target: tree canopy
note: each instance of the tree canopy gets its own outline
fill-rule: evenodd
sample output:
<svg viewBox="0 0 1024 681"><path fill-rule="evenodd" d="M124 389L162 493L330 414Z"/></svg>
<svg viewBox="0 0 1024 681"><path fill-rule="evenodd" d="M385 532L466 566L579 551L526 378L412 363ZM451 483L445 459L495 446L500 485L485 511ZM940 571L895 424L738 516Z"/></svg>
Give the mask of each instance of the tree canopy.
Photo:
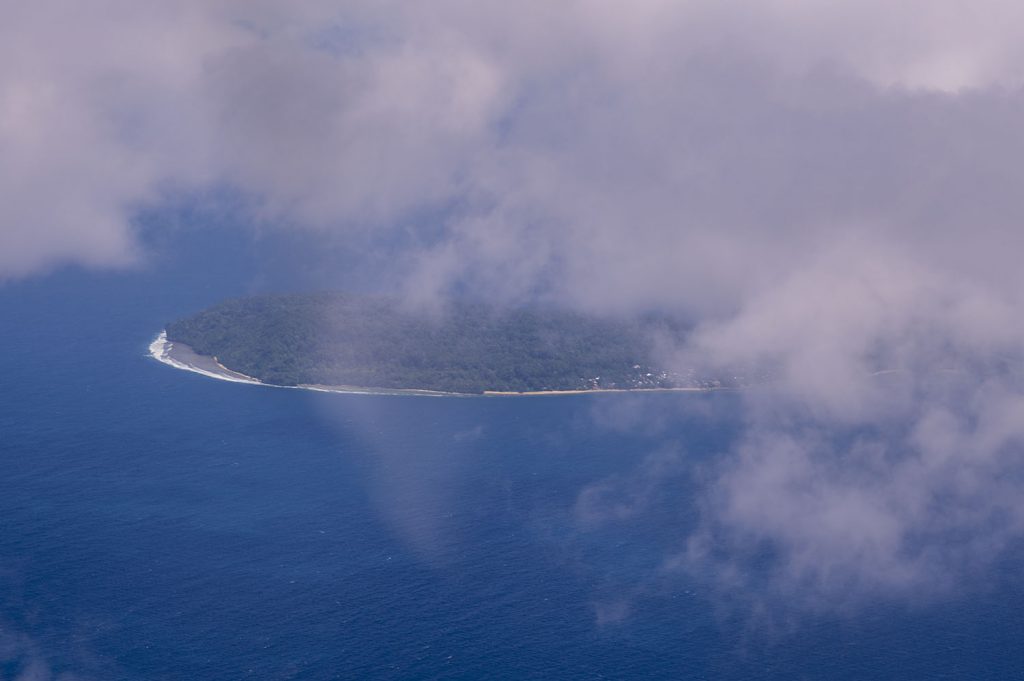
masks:
<svg viewBox="0 0 1024 681"><path fill-rule="evenodd" d="M253 296L229 300L166 326L169 341L187 344L200 354L215 356L225 367L277 385L342 385L389 389L416 389L463 393L614 388L674 387L680 378L655 367L648 323L597 318L563 310L540 308L500 310L475 302L454 302L439 314L422 314L408 310L395 298L334 293Z"/></svg>

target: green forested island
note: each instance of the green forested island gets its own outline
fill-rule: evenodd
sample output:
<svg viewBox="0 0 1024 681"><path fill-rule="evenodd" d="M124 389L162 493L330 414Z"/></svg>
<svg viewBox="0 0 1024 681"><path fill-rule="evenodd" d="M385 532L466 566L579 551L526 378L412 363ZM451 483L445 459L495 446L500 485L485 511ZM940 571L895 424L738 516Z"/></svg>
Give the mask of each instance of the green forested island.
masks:
<svg viewBox="0 0 1024 681"><path fill-rule="evenodd" d="M167 341L188 345L196 353L216 358L225 367L267 383L286 386L316 385L437 391L459 393L702 387L696 379L660 369L654 359L652 330L674 334L671 325L644 320L618 321L552 309L499 310L475 302L453 302L441 314L416 314L391 297L322 293L256 296L229 300L166 326Z"/></svg>

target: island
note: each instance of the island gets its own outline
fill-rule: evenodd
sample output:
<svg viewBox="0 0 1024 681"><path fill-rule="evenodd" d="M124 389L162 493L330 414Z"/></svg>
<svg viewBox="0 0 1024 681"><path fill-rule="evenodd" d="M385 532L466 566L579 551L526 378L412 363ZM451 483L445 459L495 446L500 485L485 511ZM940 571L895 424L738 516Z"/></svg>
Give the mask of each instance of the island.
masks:
<svg viewBox="0 0 1024 681"><path fill-rule="evenodd" d="M164 362L224 379L289 387L347 391L360 390L462 395L547 393L622 390L703 390L721 387L721 381L699 377L694 371L673 371L658 364L657 341L677 340L684 326L664 318L613 319L548 307L500 308L473 301L454 301L428 313L415 311L397 297L335 293L250 296L228 300L186 318L171 322L150 349L153 355Z"/></svg>

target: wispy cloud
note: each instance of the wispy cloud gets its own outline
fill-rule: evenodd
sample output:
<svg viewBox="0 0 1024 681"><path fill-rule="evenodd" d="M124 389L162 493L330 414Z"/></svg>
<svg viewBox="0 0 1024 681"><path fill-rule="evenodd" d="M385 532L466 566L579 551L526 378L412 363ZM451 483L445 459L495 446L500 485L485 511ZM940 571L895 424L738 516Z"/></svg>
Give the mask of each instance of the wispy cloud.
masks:
<svg viewBox="0 0 1024 681"><path fill-rule="evenodd" d="M682 561L714 558L717 546L766 542L778 553L779 581L833 594L855 585L895 590L948 580L1017 537L1021 390L1007 372L1020 359L1024 198L1018 165L1024 151L1023 8L1011 2L857 2L519 3L500 6L450 0L438 2L144 2L48 0L4 8L0 29L0 278L27 276L64 262L116 267L140 258L131 217L171 194L227 185L249 198L249 209L269 223L346 235L398 235L396 283L425 300L464 286L496 300L551 299L598 312L665 310L687 314L697 327L687 346L668 351L677 362L770 365L778 378L770 397L753 395L743 444L727 455L707 501L705 526ZM642 485L616 503L623 513L638 508ZM426 211L440 217L420 230L407 219Z"/></svg>

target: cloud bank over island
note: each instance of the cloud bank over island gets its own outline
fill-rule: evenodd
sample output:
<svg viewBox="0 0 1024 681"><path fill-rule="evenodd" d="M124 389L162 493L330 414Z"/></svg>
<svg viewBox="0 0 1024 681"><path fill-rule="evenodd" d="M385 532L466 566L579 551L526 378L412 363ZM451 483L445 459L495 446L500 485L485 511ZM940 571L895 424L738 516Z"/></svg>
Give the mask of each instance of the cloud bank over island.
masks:
<svg viewBox="0 0 1024 681"><path fill-rule="evenodd" d="M397 241L395 284L419 299L432 301L463 285L497 301L551 300L594 312L672 311L692 317L697 327L687 347L671 349L680 362L771 365L778 378L769 395L750 395L749 433L725 459L706 501L706 521L673 565L716 560L714 546L766 541L780 553L778 583L827 594L858 588L901 591L954 582L959 571L993 559L1022 533L1021 495L1024 395L1012 373L1021 355L1024 228L1024 90L1024 8L1010 2L719 2L551 3L405 2L150 2L48 0L5 8L0 39L0 280L34 276L64 264L120 268L145 258L132 224L139 210L213 188L231 188L263 223L344 238ZM418 228L424 214L440 217Z"/></svg>
<svg viewBox="0 0 1024 681"><path fill-rule="evenodd" d="M80 4L52 0L5 10L0 135L3 144L2 277L22 276L61 262L119 265L140 255L132 233L133 212L177 192L223 186L237 188L275 222L336 231L386 230L411 213L445 208L444 234L420 258L419 280L438 290L459 277L475 277L505 297L526 294L515 282L544 274L554 292L593 305L681 304L702 311L734 310L748 294L809 263L852 234L881 250L900 245L928 264L986 278L1011 276L1015 221L1022 211L1013 171L1020 149L1020 9L1011 3L914 2L896 9L880 3L636 3L625 9L598 2L530 3L514 7L447 1L425 5L396 2L217 2Z"/></svg>

